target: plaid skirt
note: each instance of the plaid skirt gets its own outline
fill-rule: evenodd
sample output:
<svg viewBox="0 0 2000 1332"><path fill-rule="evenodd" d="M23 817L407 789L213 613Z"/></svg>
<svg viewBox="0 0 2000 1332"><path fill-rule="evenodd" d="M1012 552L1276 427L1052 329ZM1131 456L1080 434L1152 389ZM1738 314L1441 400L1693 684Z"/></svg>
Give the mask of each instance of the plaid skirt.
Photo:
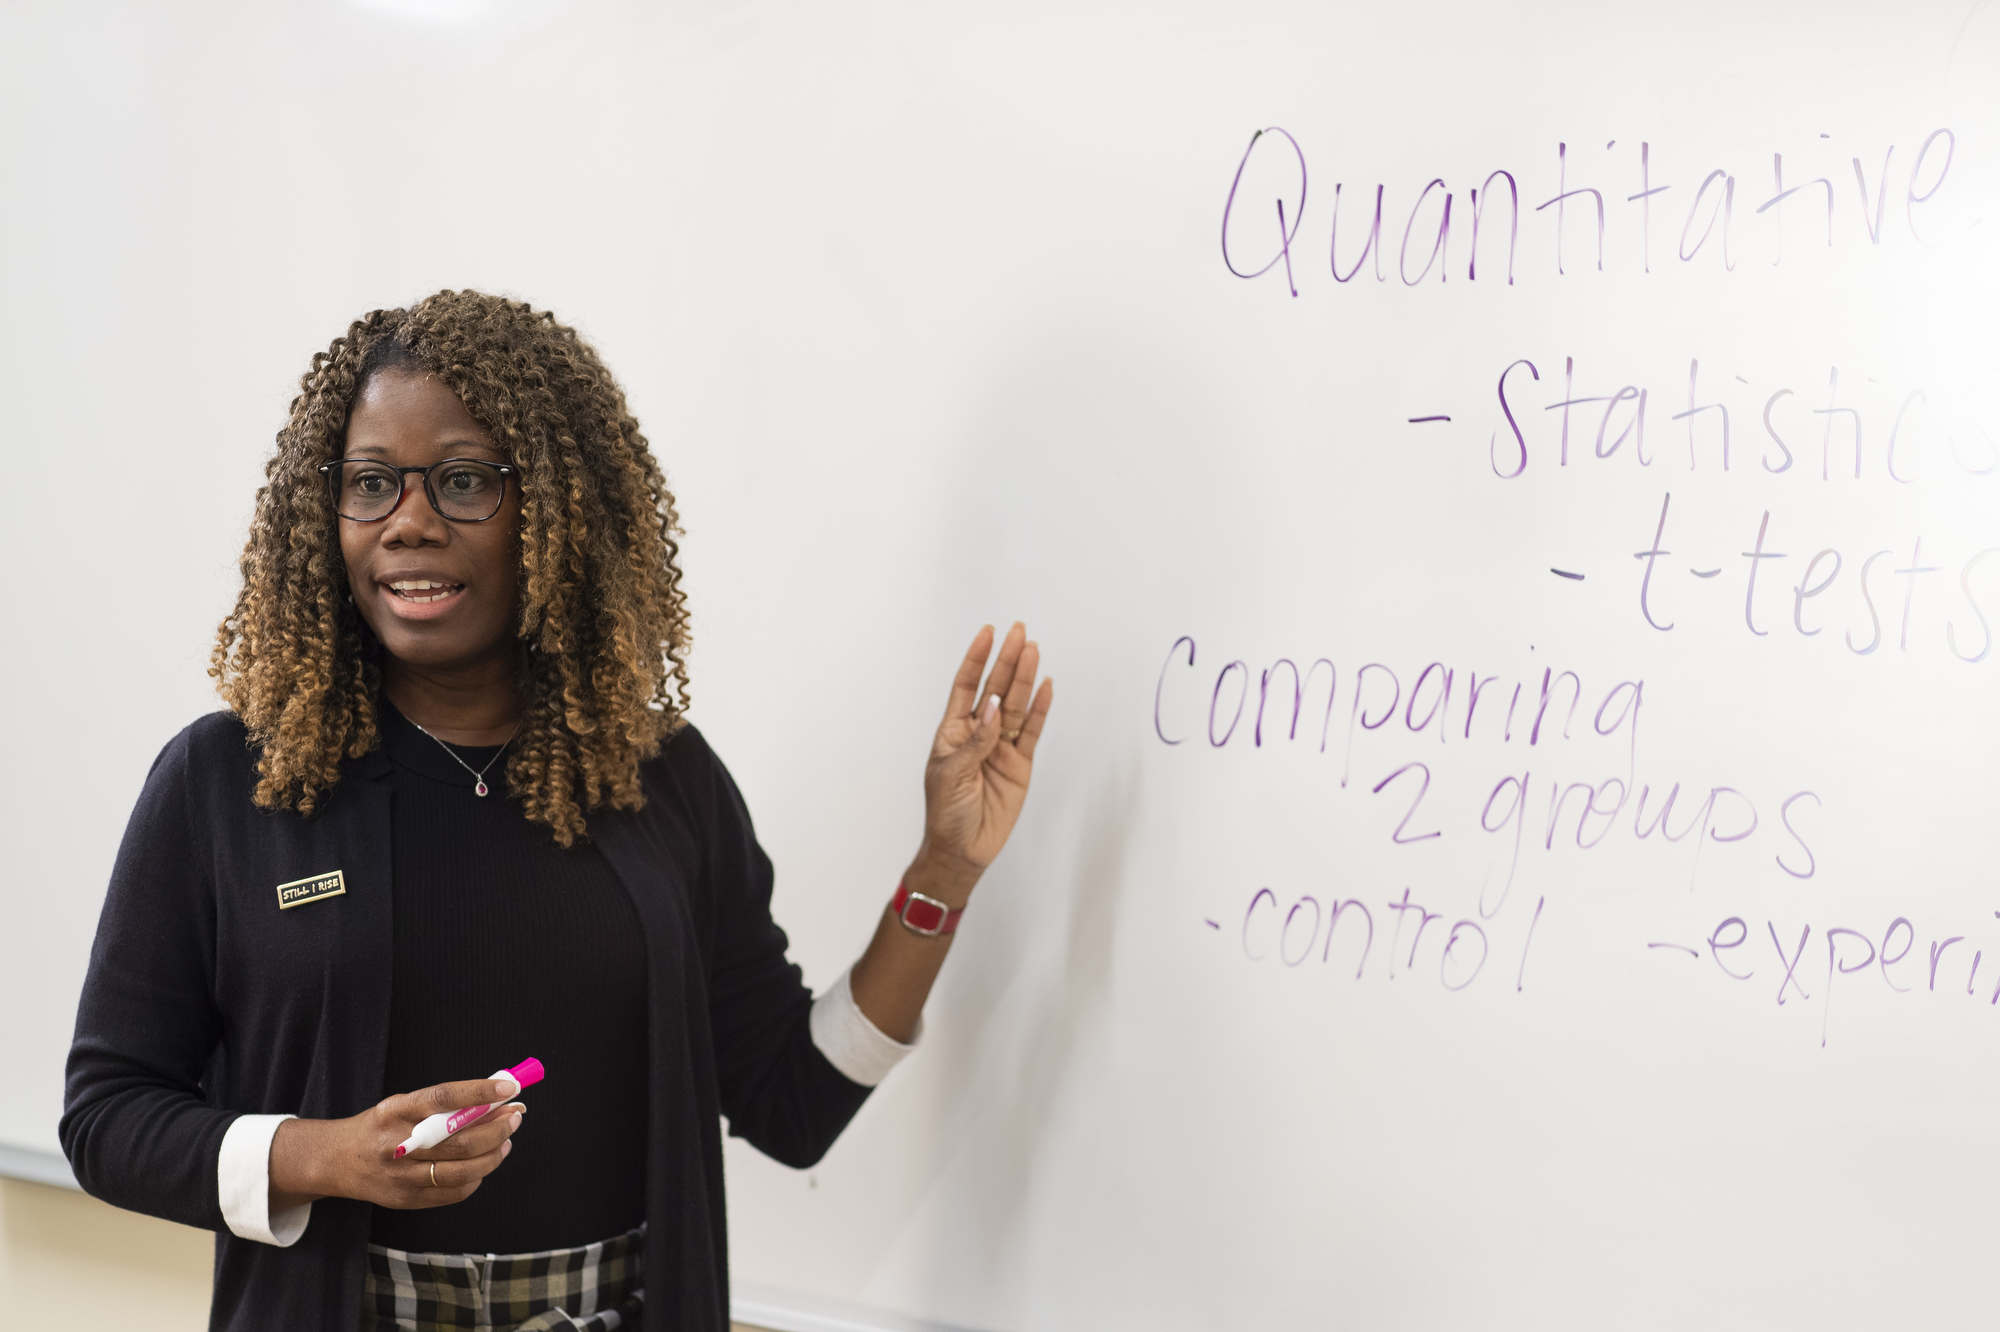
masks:
<svg viewBox="0 0 2000 1332"><path fill-rule="evenodd" d="M435 1332L464 1329L480 1332L631 1332L640 1326L643 1305L642 1260L646 1227L643 1223L621 1236L579 1247L521 1254L416 1253L368 1244L362 1303L361 1331Z"/></svg>

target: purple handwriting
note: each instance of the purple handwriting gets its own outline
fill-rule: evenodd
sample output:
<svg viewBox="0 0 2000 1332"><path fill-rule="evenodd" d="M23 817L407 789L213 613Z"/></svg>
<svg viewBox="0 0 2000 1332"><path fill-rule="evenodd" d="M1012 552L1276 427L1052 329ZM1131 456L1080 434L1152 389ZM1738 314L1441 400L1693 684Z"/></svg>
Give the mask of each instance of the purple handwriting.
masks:
<svg viewBox="0 0 2000 1332"><path fill-rule="evenodd" d="M1202 670L1195 637L1181 634L1171 644L1156 680L1153 725L1160 744L1203 752L1233 745L1257 752L1308 745L1325 754L1336 709L1346 697L1340 788L1350 786L1357 734L1387 731L1397 740L1434 733L1439 743L1513 744L1544 752L1558 740L1620 737L1625 741L1624 773L1590 781L1555 776L1529 765L1490 781L1479 809L1477 833L1505 844L1507 865L1492 906L1482 886L1481 913L1489 918L1507 898L1525 849L1591 851L1615 835L1660 850L1687 845L1691 883L1707 846L1767 847L1771 863L1795 880L1814 877L1819 864L1807 837L1821 797L1806 788L1771 796L1721 782L1698 785L1641 779L1638 724L1644 701L1644 680L1587 683L1578 672L1546 666L1539 677L1508 681L1431 661L1411 675L1382 662L1368 661L1346 677L1329 657L1316 657L1304 669L1290 656L1255 669L1239 658ZM1416 757L1361 778L1368 795L1379 798L1395 845L1417 845L1475 831L1440 826L1429 803L1437 776L1430 762Z"/></svg>
<svg viewBox="0 0 2000 1332"><path fill-rule="evenodd" d="M1776 1005L1798 1004L1802 1009L1814 1001L1808 982L1819 992L1820 1046L1826 1047L1836 985L1849 986L1876 981L1897 994L1957 992L1962 977L1964 995L1985 1001L1988 1006L2000 1005L2000 968L1989 969L1990 994L1979 980L1984 952L1959 935L1930 938L1925 949L1918 949L1919 932L1909 917L1895 916L1878 936L1843 926L1826 927L1815 944L1811 922L1801 923L1797 930L1769 919L1760 934L1740 916L1722 918L1700 948L1672 942L1653 942L1647 948L1701 958L1704 948L1721 975L1738 984L1762 979L1773 988ZM1858 982L1842 979L1864 975Z"/></svg>
<svg viewBox="0 0 2000 1332"><path fill-rule="evenodd" d="M1587 685L1577 672L1548 665L1537 678L1511 678L1429 661L1412 671L1377 661L1366 661L1347 675L1346 735L1341 786L1349 784L1354 736L1363 730L1435 735L1441 745L1457 738L1539 746L1561 739L1623 736L1629 751L1636 751L1645 682L1634 679ZM1340 670L1329 657L1281 657L1256 671L1238 658L1214 668L1212 680L1198 665L1196 639L1183 634L1170 645L1156 681L1153 721L1158 740L1172 747L1192 740L1217 749L1233 744L1264 748L1268 729L1271 742L1297 743L1301 721L1311 721L1307 703L1325 697L1319 712L1317 751L1324 754L1342 687Z"/></svg>
<svg viewBox="0 0 2000 1332"><path fill-rule="evenodd" d="M1601 464L1755 477L1816 478L1823 483L1881 479L1908 486L1927 480L1953 485L2000 472L2000 448L1976 413L1952 409L1922 388L1884 390L1867 375L1830 365L1824 389L1754 385L1749 378L1688 359L1684 394L1676 385L1664 408L1652 386L1609 379L1579 385L1576 357L1565 354L1559 383L1531 358L1516 358L1501 371L1494 386L1499 415L1487 437L1488 464L1495 477L1518 479L1536 462L1564 467ZM1532 408L1542 396L1540 419Z"/></svg>
<svg viewBox="0 0 2000 1332"><path fill-rule="evenodd" d="M1323 901L1316 895L1302 894L1284 903L1270 887L1258 887L1246 905L1240 931L1241 952L1248 961L1295 968L1310 962L1329 968L1337 962L1343 971L1351 959L1356 981L1367 974L1371 959L1378 959L1377 973L1392 981L1400 974L1434 975L1441 987L1454 992L1469 988L1497 962L1502 971L1511 959L1515 992L1525 988L1529 951L1546 902L1538 898L1532 913L1516 912L1520 943L1496 940L1487 925L1467 917L1443 926L1444 915L1412 899L1412 890L1405 885L1398 897L1379 899L1376 905L1334 892ZM1510 956L1496 959L1495 949L1504 946Z"/></svg>
<svg viewBox="0 0 2000 1332"><path fill-rule="evenodd" d="M1699 872L1703 852L1709 845L1769 846L1772 863L1792 879L1810 880L1820 868L1806 836L1823 803L1816 791L1800 790L1760 801L1753 793L1725 784L1686 788L1677 780L1660 788L1630 776L1612 776L1598 782L1569 781L1525 771L1501 777L1488 791L1479 816L1480 828L1506 845L1507 866L1496 901L1489 907L1486 900L1492 874L1481 884L1480 911L1488 916L1504 904L1519 868L1522 850L1530 844L1547 853L1563 849L1592 851L1615 833L1663 850L1688 841L1690 886ZM1751 840L1761 833L1770 843Z"/></svg>
<svg viewBox="0 0 2000 1332"><path fill-rule="evenodd" d="M1979 663L1991 655L1994 634L1980 592L2000 602L2000 546L1986 546L1967 554L1946 556L1916 533L1905 548L1845 552L1835 547L1791 547L1790 534L1774 526L1771 509L1763 510L1740 550L1688 549L1673 532L1684 516L1663 493L1650 545L1632 553L1641 566L1636 576L1638 609L1648 626L1663 632L1672 631L1692 605L1718 601L1704 586L1685 593L1675 578L1683 570L1704 584L1731 589L1733 582L1715 583L1717 575L1733 571L1741 582L1741 620L1749 633L1762 639L1789 628L1799 636L1842 645L1855 656L1869 656L1893 643L1898 654L1910 650L1913 620L1921 633L1963 663ZM1957 603L1941 620L1935 613L1943 587L1923 594L1927 615L1918 617L1920 587L1934 575L1956 573Z"/></svg>
<svg viewBox="0 0 2000 1332"><path fill-rule="evenodd" d="M1731 272L1752 257L1783 265L1787 219L1806 237L1833 249L1837 233L1878 248L1898 227L1920 242L1919 211L1942 190L1954 161L1956 134L1941 126L1898 161L1898 144L1850 155L1845 163L1829 163L1830 135L1805 153L1817 166L1800 168L1800 154L1771 153L1768 190L1750 184L1739 201L1739 176L1722 166L1676 182L1660 183L1653 144L1607 141L1601 154L1563 140L1554 145L1553 187L1540 202L1530 202L1526 221L1548 230L1547 250L1557 276L1606 269L1607 256L1652 274L1655 267L1704 263ZM1349 284L1366 272L1379 284L1394 277L1407 287L1446 282L1462 263L1466 281L1480 281L1483 254L1487 279L1514 286L1523 220L1523 185L1515 171L1498 166L1465 192L1454 251L1454 190L1441 175L1410 182L1391 211L1387 183L1349 192L1345 181L1334 183L1325 221L1310 242L1300 240L1307 221L1308 178L1306 150L1288 130L1275 126L1253 132L1230 182L1222 213L1221 246L1225 269L1244 280L1278 273L1291 297L1299 296L1298 277L1319 267L1317 236L1324 235L1324 263L1336 283ZM1897 215L1888 212L1891 195L1901 197Z"/></svg>

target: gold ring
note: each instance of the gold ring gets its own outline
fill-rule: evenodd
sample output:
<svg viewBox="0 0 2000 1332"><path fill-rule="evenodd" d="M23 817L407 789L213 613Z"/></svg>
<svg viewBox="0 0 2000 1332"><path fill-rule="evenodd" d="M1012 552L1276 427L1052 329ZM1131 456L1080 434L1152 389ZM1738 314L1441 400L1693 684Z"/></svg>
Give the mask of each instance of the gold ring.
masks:
<svg viewBox="0 0 2000 1332"><path fill-rule="evenodd" d="M436 1161L429 1163L430 1187L438 1187L438 1182L435 1175Z"/></svg>
<svg viewBox="0 0 2000 1332"><path fill-rule="evenodd" d="M1010 732L1003 732L1003 738L1009 742L1017 741L1021 733L1021 729L1017 729Z"/></svg>

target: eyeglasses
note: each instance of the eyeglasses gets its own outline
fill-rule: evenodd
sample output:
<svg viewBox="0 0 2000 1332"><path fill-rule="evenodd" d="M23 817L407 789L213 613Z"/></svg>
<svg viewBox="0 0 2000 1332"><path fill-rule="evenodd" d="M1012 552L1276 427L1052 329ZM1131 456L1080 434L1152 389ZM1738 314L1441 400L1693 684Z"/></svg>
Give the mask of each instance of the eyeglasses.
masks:
<svg viewBox="0 0 2000 1332"><path fill-rule="evenodd" d="M504 501L507 476L519 474L514 466L473 459L446 459L427 467L397 467L367 459L343 459L319 465L317 470L327 477L329 497L340 517L359 522L383 522L399 505L407 492L405 478L413 473L422 477L424 490L434 510L452 522L484 522L496 515Z"/></svg>

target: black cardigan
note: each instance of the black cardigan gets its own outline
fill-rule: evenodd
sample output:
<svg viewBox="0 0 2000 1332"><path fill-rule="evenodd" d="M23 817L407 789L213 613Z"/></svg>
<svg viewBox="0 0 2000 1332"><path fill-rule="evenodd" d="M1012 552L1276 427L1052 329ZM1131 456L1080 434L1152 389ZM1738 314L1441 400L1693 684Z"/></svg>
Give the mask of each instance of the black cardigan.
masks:
<svg viewBox="0 0 2000 1332"><path fill-rule="evenodd" d="M316 1119L352 1116L394 1090L383 1086L392 926L388 762L382 748L343 764L341 780L312 818L253 806L254 754L240 719L224 710L194 722L166 745L152 766L119 849L88 966L67 1071L60 1141L83 1189L115 1205L218 1231L210 1332L350 1331L357 1325L370 1204L332 1197L315 1202L307 1231L289 1248L242 1239L227 1230L218 1199L218 1153L225 1130L240 1113L295 1113ZM808 1167L821 1157L872 1090L841 1075L810 1040L811 997L769 912L773 872L728 770L690 723L641 767L644 808L588 814L589 834L631 895L645 936L649 978L646 1332L726 1330L730 1317L719 1114L735 1134L786 1165ZM345 894L280 910L277 886L340 870Z"/></svg>

